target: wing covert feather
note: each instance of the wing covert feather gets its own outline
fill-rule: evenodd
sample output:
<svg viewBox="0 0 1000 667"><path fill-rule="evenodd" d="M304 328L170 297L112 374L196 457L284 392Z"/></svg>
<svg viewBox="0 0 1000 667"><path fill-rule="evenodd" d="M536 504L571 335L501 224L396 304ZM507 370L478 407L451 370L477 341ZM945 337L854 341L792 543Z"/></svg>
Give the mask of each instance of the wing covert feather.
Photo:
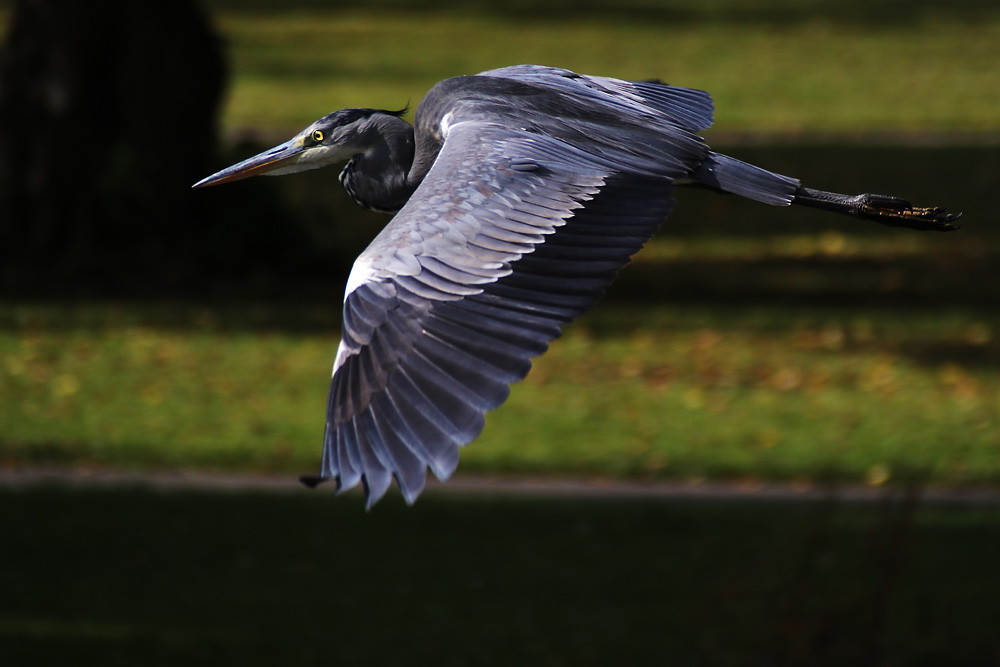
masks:
<svg viewBox="0 0 1000 667"><path fill-rule="evenodd" d="M458 449L478 436L484 425L484 415L507 399L510 384L526 377L533 357L543 353L564 325L591 307L630 258L654 232L673 206L670 173L653 173L605 147L595 155L566 141L486 124L455 123L429 173L413 197L356 261L344 306L344 331L331 385L321 476L336 478L340 489L364 483L369 508L385 492L394 476L407 502L412 502L423 489L427 467L440 479L448 478L458 464Z"/></svg>

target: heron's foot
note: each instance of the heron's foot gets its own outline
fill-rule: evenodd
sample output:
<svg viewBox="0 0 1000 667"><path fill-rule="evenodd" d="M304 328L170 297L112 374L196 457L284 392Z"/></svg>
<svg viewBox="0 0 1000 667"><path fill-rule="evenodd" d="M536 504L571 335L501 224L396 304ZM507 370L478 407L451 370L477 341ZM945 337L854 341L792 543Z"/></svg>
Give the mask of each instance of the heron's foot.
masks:
<svg viewBox="0 0 1000 667"><path fill-rule="evenodd" d="M948 231L958 230L959 226L951 223L961 217L962 213L947 213L943 207L914 207L907 201L899 198L881 195L865 194L857 197L856 215L861 218L874 221L888 226L909 228L921 230Z"/></svg>

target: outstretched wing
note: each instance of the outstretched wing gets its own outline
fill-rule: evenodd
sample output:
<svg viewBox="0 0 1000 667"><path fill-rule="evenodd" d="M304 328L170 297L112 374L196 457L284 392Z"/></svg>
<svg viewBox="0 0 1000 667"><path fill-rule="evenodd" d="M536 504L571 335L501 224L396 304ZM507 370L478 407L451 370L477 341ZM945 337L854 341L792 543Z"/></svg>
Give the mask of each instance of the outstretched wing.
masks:
<svg viewBox="0 0 1000 667"><path fill-rule="evenodd" d="M395 476L406 501L413 502L424 486L428 466L440 480L449 477L457 465L459 448L477 437L484 425L484 414L500 405L508 396L509 386L529 373L531 358L544 352L561 327L593 305L629 258L646 242L673 206L671 182L693 166L673 163L659 169L629 148L579 146L554 138L470 120L452 125L435 163L411 199L354 264L344 304L343 338L335 360L320 477L337 479L339 489L364 483L369 507L382 496ZM705 154L696 137L682 133L663 141L685 144L687 152Z"/></svg>

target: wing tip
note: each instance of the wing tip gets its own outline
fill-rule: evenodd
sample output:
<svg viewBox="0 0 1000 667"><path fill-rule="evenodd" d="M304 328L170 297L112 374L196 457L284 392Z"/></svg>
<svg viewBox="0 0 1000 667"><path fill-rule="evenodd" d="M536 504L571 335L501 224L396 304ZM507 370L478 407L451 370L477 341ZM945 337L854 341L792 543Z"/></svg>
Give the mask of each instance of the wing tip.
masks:
<svg viewBox="0 0 1000 667"><path fill-rule="evenodd" d="M425 487L426 475L421 475L418 479L407 481L397 472L393 472L390 478L395 480L404 501L409 506L413 506ZM315 490L318 486L332 480L336 482L336 493L339 494L347 491L357 484L345 487L342 483L339 475L305 474L299 476L299 482L311 490ZM364 490L366 511L370 511L379 500L385 495L390 485L376 485L375 489L369 481L367 472L362 475L360 480ZM435 475L442 481L448 478L455 468L453 465L449 470L441 470L435 471Z"/></svg>
<svg viewBox="0 0 1000 667"><path fill-rule="evenodd" d="M316 489L321 484L329 480L331 478L320 475L301 475L298 480L305 486L310 489Z"/></svg>

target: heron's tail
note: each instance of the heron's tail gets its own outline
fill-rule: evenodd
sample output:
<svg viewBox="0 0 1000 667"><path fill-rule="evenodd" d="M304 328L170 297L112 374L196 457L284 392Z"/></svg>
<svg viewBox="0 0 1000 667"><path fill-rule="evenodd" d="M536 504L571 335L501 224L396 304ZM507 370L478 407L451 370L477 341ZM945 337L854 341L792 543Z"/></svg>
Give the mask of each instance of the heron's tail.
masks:
<svg viewBox="0 0 1000 667"><path fill-rule="evenodd" d="M791 205L801 184L797 179L774 173L720 153L710 152L707 159L690 176L694 183L718 191L738 195L770 205L781 206Z"/></svg>
<svg viewBox="0 0 1000 667"><path fill-rule="evenodd" d="M851 196L803 187L799 180L771 172L719 153L709 152L708 158L690 175L688 184L709 188L719 192L735 194L771 205L782 206L793 204L820 209L873 221L886 225L924 230L948 231L959 229L954 223L962 214L947 213L943 207L915 207L903 199L886 195L864 194Z"/></svg>

